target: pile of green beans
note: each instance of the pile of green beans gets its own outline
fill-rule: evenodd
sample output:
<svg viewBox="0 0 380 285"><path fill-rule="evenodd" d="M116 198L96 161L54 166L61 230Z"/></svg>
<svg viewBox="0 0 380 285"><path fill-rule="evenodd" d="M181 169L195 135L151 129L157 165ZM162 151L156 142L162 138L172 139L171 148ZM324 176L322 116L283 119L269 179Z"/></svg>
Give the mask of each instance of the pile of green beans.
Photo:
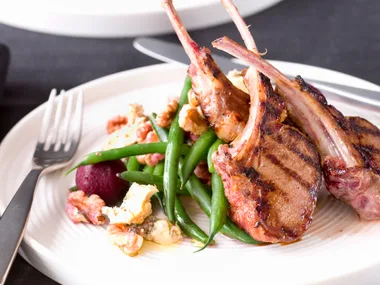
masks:
<svg viewBox="0 0 380 285"><path fill-rule="evenodd" d="M183 145L184 137L184 131L179 125L179 114L181 109L183 105L187 103L188 99L188 93L191 88L191 80L189 76L187 76L179 99L177 112L173 120L169 131L167 148L165 154L164 177L164 192L166 212L168 218L171 222L175 222L174 210L174 206L176 194L178 175L178 166L179 160L181 153L181 146Z"/></svg>
<svg viewBox="0 0 380 285"><path fill-rule="evenodd" d="M260 244L230 220L227 215L228 207L228 202L224 194L224 187L221 179L215 170L212 159L212 155L223 141L219 139L211 128L199 138L191 147L184 143L184 130L178 125L179 113L183 105L187 103L187 94L191 87L191 81L188 76L185 81L179 101L179 107L169 129L159 127L155 122L156 114L149 116L152 126L161 142L132 145L104 151L90 153L83 160L70 170L67 174L79 167L106 161L126 159L126 171L118 174L119 178L132 182L155 185L159 191L154 196L170 221L177 224L186 235L204 244L200 251L214 242L214 237L219 232L233 239L250 244ZM209 236L194 223L186 212L185 208L181 201L180 196L191 196L210 219L209 230ZM212 176L211 183L212 196L207 185L202 184L194 173L194 169L201 161L207 159L208 169ZM155 166L141 165L135 156L156 153L165 154L165 159Z"/></svg>

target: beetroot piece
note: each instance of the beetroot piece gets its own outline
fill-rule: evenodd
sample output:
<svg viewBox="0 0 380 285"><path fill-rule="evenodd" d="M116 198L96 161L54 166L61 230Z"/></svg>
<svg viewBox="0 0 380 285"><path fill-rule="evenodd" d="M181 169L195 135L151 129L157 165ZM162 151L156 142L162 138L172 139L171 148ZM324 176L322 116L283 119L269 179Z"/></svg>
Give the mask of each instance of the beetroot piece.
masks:
<svg viewBox="0 0 380 285"><path fill-rule="evenodd" d="M125 166L120 160L115 161L108 161L95 164L91 165L82 166L77 169L76 176L76 184L80 190L83 190L88 196L92 194L97 194L104 200L107 205L112 205L123 198L127 191L129 186L127 182L117 177L116 174L127 170Z"/></svg>

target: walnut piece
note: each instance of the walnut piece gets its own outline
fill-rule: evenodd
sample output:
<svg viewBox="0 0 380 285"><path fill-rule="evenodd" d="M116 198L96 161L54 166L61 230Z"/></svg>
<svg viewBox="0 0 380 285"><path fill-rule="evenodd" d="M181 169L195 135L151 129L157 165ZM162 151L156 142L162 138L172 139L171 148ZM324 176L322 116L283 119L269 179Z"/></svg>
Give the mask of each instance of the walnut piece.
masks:
<svg viewBox="0 0 380 285"><path fill-rule="evenodd" d="M100 225L104 224L106 220L102 213L102 207L105 206L105 202L97 195L93 194L88 198L83 190L78 190L69 194L67 198L66 211L69 217L74 223L78 223L82 222L85 223L91 223L95 225Z"/></svg>
<svg viewBox="0 0 380 285"><path fill-rule="evenodd" d="M143 143L151 143L158 142L160 141L155 131L153 130L150 122L148 122L143 125L137 130L137 137L138 137L140 141L138 142ZM152 153L154 154L149 154L136 156L137 160L142 164L146 164L150 166L154 166L158 164L158 162L164 159L165 155L164 154Z"/></svg>
<svg viewBox="0 0 380 285"><path fill-rule="evenodd" d="M194 170L194 174L204 183L206 184L210 183L211 179L211 174L208 170L208 166L206 161L201 161L196 167Z"/></svg>
<svg viewBox="0 0 380 285"><path fill-rule="evenodd" d="M142 106L137 104L129 104L128 107L128 112L125 116L127 124L123 125L120 125L120 128L111 133L102 144L101 150L107 150L115 148L118 148L134 144L138 141L137 134L137 130L149 120L144 114L144 110Z"/></svg>
<svg viewBox="0 0 380 285"><path fill-rule="evenodd" d="M145 142L143 143L147 142L146 140L149 133L153 131L153 129L150 121L148 121L139 126L139 127L136 131L137 142L140 143Z"/></svg>
<svg viewBox="0 0 380 285"><path fill-rule="evenodd" d="M143 237L132 231L130 231L128 226L122 224L116 225L110 224L107 228L107 232L110 243L118 247L124 253L132 257L137 255L143 244Z"/></svg>
<svg viewBox="0 0 380 285"><path fill-rule="evenodd" d="M185 104L182 108L179 115L179 124L185 131L190 132L196 135L201 135L207 131L208 127L208 125L206 121L203 117L198 108L193 106L189 104Z"/></svg>
<svg viewBox="0 0 380 285"><path fill-rule="evenodd" d="M158 114L155 120L156 124L161 127L169 127L173 119L178 108L178 104L179 98L177 97L172 97L168 99L168 102L165 108L162 112Z"/></svg>
<svg viewBox="0 0 380 285"><path fill-rule="evenodd" d="M107 122L107 133L110 134L118 130L122 127L126 125L127 125L128 121L127 117L125 116L118 115L114 117Z"/></svg>

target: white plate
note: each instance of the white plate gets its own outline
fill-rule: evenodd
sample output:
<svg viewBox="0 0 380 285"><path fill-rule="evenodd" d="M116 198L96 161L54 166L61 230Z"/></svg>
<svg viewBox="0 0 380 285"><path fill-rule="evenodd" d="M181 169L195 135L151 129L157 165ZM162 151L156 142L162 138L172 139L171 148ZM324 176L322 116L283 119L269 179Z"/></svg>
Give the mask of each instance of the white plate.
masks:
<svg viewBox="0 0 380 285"><path fill-rule="evenodd" d="M146 35L154 35L172 32L172 27L161 5L161 0L109 0L105 1L83 0L78 1L74 0L59 1L41 0L26 1L20 0L5 0L0 10L0 22L10 25L30 30L61 35L92 37L128 37ZM175 0L175 5L187 29L191 30L213 26L231 21L219 0ZM282 0L261 0L257 1L241 0L234 0L243 16L251 15L270 7Z"/></svg>
<svg viewBox="0 0 380 285"><path fill-rule="evenodd" d="M188 240L171 247L148 245L143 247L141 254L133 259L125 255L108 243L104 228L88 225L74 225L68 218L64 209L68 188L73 185L74 175L64 177L67 168L45 176L40 180L22 247L22 254L36 268L53 279L64 284L124 284L135 281L150 285L159 280L168 284L197 282L202 280L202 284L241 284L249 282L259 284L380 284L380 222L360 222L354 212L344 204L324 195L319 200L314 222L301 241L288 245L250 246L227 239L222 236L217 237L217 246L208 248L202 252L194 254L195 249ZM179 94L185 75L186 68L172 64L162 64L137 69L111 75L80 86L72 90L82 89L85 94L85 109L83 138L74 162L78 161L105 138L105 125L109 118L126 110L127 104L137 102L145 106L148 113L164 105L167 96ZM0 193L0 212L2 212L30 168L31 157L44 108L44 104L26 116L11 130L0 146L0 180L2 185ZM299 73L309 78L378 89L376 85L348 75L320 68L285 62L272 62L285 73ZM376 112L356 106L330 101L346 114L361 115L380 126L380 116ZM204 215L192 203L189 208L190 213L206 230L208 225Z"/></svg>

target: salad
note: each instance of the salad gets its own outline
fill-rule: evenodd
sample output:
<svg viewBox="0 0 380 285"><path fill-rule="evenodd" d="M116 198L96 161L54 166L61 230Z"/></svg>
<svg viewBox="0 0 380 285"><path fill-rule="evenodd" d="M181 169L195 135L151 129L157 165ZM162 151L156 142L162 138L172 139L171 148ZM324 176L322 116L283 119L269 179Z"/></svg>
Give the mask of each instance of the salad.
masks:
<svg viewBox="0 0 380 285"><path fill-rule="evenodd" d="M214 243L214 236L219 232L242 242L254 244L258 243L236 225L227 217L228 203L224 195L223 183L215 172L211 158L212 154L222 142L208 125L200 110L192 105L188 104L188 94L191 89L191 80L186 78L181 95L175 98L169 98L166 107L157 114L145 114L142 106L137 104L129 104L127 114L119 114L107 122L106 129L108 136L98 151L90 153L69 172L75 171L75 186L71 188L67 198L66 212L73 223L88 223L98 226L106 226L109 241L130 256L136 256L143 245L145 239L159 244L168 245L179 242L185 238L193 239L194 245L203 248ZM181 200L181 196L191 196L210 219L210 229L208 235L191 220ZM166 218L160 218L152 215L155 204L165 214ZM239 86L239 74L235 71L228 76Z"/></svg>

